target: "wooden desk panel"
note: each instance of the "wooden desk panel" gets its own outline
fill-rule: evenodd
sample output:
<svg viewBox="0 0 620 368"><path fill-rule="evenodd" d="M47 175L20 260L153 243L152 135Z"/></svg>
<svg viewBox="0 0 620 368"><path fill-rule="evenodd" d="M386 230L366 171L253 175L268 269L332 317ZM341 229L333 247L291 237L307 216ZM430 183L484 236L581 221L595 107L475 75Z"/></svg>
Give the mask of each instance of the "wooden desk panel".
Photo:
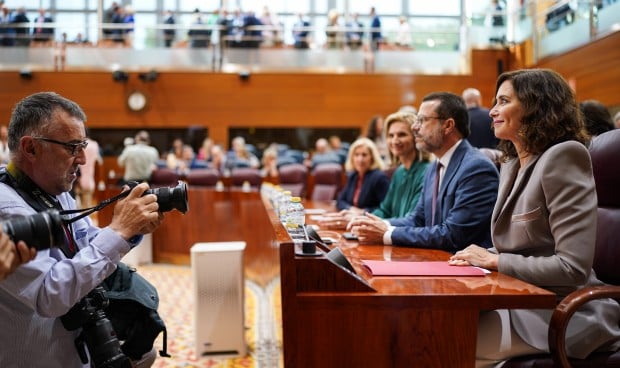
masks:
<svg viewBox="0 0 620 368"><path fill-rule="evenodd" d="M190 248L194 243L203 242L246 241L244 253L244 266L246 277L262 285L266 284L279 275L279 261L278 248L274 246L276 237L274 231L276 229L267 216L260 194L256 191L246 192L230 188L224 191L218 191L208 188L188 187L189 211L184 215L175 210L165 213L165 219L161 225L153 234L153 259L155 263L190 264ZM110 205L98 213L100 226L107 226L111 220L114 205ZM105 198L110 198L120 191L119 187L110 186L105 194ZM283 229L278 230L285 233Z"/></svg>
<svg viewBox="0 0 620 368"><path fill-rule="evenodd" d="M442 251L375 245L360 245L356 242L341 241L338 245L357 271L360 280L322 257L300 257L295 255L295 245L289 241L280 243L280 264L281 276L284 362L286 367L474 367L478 318L481 310L504 308L552 308L556 305L554 294L505 275L494 272L484 277L372 277L361 265L361 259L422 260L448 260L449 253ZM306 207L315 207L314 203L307 200ZM330 205L320 204L325 209ZM310 271L320 269L319 273Z"/></svg>

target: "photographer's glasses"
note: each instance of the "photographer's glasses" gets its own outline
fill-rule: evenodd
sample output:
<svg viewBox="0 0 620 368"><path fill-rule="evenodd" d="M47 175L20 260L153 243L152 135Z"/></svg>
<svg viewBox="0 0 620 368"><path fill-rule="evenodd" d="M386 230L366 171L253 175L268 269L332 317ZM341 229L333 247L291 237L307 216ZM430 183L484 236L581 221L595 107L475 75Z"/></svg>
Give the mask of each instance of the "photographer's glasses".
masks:
<svg viewBox="0 0 620 368"><path fill-rule="evenodd" d="M67 148L71 154L71 155L76 156L86 148L89 142L85 140L76 142L64 142L44 137L32 137L36 139L51 143L61 145Z"/></svg>

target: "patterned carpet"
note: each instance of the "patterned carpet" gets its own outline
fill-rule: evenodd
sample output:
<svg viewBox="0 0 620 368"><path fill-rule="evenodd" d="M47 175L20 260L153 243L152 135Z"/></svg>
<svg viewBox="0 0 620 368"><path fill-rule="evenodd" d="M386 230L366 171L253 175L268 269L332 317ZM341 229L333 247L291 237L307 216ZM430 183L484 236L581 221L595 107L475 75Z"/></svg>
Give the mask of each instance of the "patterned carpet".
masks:
<svg viewBox="0 0 620 368"><path fill-rule="evenodd" d="M165 322L168 333L168 353L173 357L169 358L158 357L153 367L158 368L182 367L187 368L230 368L241 367L264 368L277 368L283 366L281 354L282 339L280 293L280 283L278 278L263 288L249 280L245 280L245 311L246 341L248 348L248 356L236 358L196 357L194 346L193 302L191 268L187 266L180 266L157 264L137 266L138 271L157 288L160 298L159 313ZM154 344L156 349L162 349L162 333Z"/></svg>

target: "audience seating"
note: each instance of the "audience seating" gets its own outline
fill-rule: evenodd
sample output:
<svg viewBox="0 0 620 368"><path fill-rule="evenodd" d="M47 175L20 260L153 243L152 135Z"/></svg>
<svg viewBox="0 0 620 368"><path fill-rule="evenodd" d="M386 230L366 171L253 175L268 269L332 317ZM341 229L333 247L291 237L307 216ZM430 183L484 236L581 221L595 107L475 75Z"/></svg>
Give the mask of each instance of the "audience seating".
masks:
<svg viewBox="0 0 620 368"><path fill-rule="evenodd" d="M175 170L168 168L156 168L152 173L150 178L149 183L152 187L158 187L175 186L178 182L179 176Z"/></svg>
<svg viewBox="0 0 620 368"><path fill-rule="evenodd" d="M194 169L190 170L186 176L186 180L188 185L193 186L203 186L210 187L215 186L220 178L220 174L217 169L207 168L205 169Z"/></svg>
<svg viewBox="0 0 620 368"><path fill-rule="evenodd" d="M620 352L601 352L593 353L586 360L567 359L564 344L567 325L572 315L584 304L590 300L608 298L620 299L620 226L620 171L617 166L616 160L620 157L620 128L601 134L591 142L590 150L598 199L598 212L596 250L593 268L598 278L608 284L607 286L587 288L574 292L564 298L554 311L549 330L549 343L551 354L545 355L528 356L512 359L504 364L502 368L542 367L620 367Z"/></svg>
<svg viewBox="0 0 620 368"><path fill-rule="evenodd" d="M342 165L335 163L323 163L315 167L313 171L314 185L311 196L311 200L332 200L336 199L336 196L341 188L342 184L343 169Z"/></svg>
<svg viewBox="0 0 620 368"><path fill-rule="evenodd" d="M233 168L231 172L231 185L234 187L241 187L246 180L252 188L260 188L263 179L261 175L260 170L255 168L244 167L242 168Z"/></svg>
<svg viewBox="0 0 620 368"><path fill-rule="evenodd" d="M308 177L308 170L306 166L300 163L293 163L279 167L279 178L280 186L286 190L291 191L292 196L305 197L306 188Z"/></svg>

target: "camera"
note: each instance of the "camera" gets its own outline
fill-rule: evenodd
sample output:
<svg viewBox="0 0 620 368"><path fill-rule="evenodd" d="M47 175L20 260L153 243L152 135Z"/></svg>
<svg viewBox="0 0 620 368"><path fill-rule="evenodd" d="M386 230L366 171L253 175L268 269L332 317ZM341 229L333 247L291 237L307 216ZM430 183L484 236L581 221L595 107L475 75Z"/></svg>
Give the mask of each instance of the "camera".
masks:
<svg viewBox="0 0 620 368"><path fill-rule="evenodd" d="M61 317L61 321L66 330L71 331L81 327L82 330L75 342L81 360L83 364L88 363L90 356L91 366L97 368L132 368L130 359L123 353L120 342L117 337L111 321L107 317L103 309L107 307L109 302L103 287L99 286L92 291L78 302L70 311ZM88 355L85 353L88 348Z"/></svg>
<svg viewBox="0 0 620 368"><path fill-rule="evenodd" d="M22 239L29 247L33 247L39 250L46 249L50 247L61 247L66 244L66 237L63 228L62 218L58 210L50 210L45 212L41 212L28 216L13 218L2 223L2 230L16 243Z"/></svg>
<svg viewBox="0 0 620 368"><path fill-rule="evenodd" d="M186 183L179 181L175 187L160 187L146 190L143 194L155 194L157 197L157 204L158 202L160 212L167 212L176 209L182 213L186 213L188 210L188 206L187 187Z"/></svg>

